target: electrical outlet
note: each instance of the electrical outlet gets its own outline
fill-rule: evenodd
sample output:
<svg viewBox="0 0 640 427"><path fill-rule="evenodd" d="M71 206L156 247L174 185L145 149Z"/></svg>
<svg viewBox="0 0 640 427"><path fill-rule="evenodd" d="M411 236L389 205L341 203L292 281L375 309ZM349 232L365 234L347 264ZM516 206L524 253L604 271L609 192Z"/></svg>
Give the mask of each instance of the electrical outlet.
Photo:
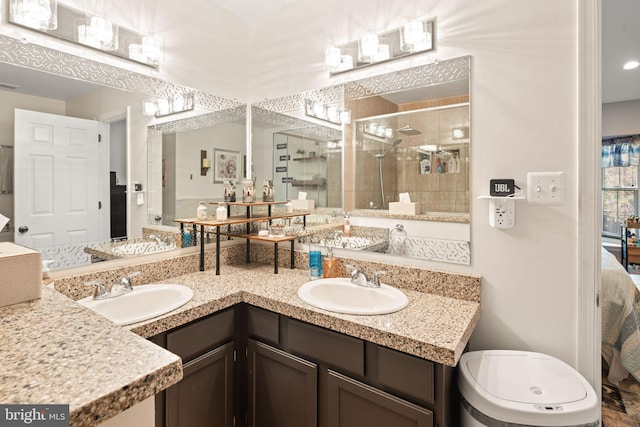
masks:
<svg viewBox="0 0 640 427"><path fill-rule="evenodd" d="M489 225L496 228L507 229L512 228L515 223L515 200L508 198L492 198L489 202Z"/></svg>

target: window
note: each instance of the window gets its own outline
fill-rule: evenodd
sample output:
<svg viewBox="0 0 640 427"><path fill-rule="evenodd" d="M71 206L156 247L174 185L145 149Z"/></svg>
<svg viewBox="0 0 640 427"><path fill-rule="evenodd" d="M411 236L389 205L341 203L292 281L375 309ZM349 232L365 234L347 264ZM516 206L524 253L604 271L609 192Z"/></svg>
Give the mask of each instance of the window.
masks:
<svg viewBox="0 0 640 427"><path fill-rule="evenodd" d="M638 166L630 166L628 167L611 167L603 168L602 183L603 188L602 201L602 211L603 215L602 222L602 234L606 236L619 237L621 230L621 223L625 221L628 217L637 215L638 197L638 188L637 184Z"/></svg>

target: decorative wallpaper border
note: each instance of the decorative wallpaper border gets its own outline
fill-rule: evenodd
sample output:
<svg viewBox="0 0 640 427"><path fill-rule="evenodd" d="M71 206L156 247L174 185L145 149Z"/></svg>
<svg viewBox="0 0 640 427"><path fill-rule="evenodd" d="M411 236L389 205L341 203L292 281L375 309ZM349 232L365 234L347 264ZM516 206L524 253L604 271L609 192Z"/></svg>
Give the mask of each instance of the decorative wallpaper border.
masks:
<svg viewBox="0 0 640 427"><path fill-rule="evenodd" d="M152 97L170 98L193 92L195 105L204 108L214 111L228 110L244 105L237 101L227 99L188 87L172 83L150 76L88 59L10 37L0 34L0 62L16 65L65 77L76 79L117 89L145 94Z"/></svg>
<svg viewBox="0 0 640 427"><path fill-rule="evenodd" d="M268 99L251 105L273 112L284 112L304 109L306 98L326 104L333 103L341 103L345 101L436 84L468 79L471 77L471 56L462 57L439 61L427 65L415 67L368 78L353 81L317 90L309 91L278 98Z"/></svg>

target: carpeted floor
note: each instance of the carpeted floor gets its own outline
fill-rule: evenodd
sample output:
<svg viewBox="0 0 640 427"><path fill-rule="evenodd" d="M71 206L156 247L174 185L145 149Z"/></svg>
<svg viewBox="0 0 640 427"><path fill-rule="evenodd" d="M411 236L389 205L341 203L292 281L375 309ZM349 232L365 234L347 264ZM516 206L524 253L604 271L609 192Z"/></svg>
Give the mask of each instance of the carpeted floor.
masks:
<svg viewBox="0 0 640 427"><path fill-rule="evenodd" d="M620 382L617 386L610 384L604 374L602 380L602 418L603 426L608 427L623 427L640 426L640 384L632 377Z"/></svg>

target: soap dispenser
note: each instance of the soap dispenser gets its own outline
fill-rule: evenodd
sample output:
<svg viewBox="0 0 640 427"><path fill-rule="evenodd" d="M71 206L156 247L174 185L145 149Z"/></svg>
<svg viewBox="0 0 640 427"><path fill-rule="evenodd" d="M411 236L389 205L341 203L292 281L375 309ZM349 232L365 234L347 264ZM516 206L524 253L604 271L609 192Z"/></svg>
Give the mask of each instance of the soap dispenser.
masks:
<svg viewBox="0 0 640 427"><path fill-rule="evenodd" d="M349 237L350 235L351 229L351 225L349 220L349 216L348 212L345 212L344 217L344 222L342 228L342 232L344 236Z"/></svg>
<svg viewBox="0 0 640 427"><path fill-rule="evenodd" d="M332 246L329 246L327 256L323 259L322 264L322 272L323 278L334 278L339 276L338 267L338 258L334 257L332 252L333 248Z"/></svg>

